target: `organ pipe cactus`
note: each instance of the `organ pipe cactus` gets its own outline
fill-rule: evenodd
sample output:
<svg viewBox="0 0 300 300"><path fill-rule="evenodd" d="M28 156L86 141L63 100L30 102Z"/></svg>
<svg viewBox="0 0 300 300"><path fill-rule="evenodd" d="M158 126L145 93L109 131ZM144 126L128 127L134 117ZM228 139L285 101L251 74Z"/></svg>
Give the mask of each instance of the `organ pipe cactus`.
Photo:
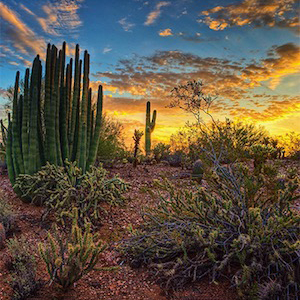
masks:
<svg viewBox="0 0 300 300"><path fill-rule="evenodd" d="M151 135L154 130L156 122L156 117L157 113L155 109L152 116L152 121L150 121L150 111L151 105L150 101L147 102L146 111L146 117L145 136L145 145L146 155L149 156L151 152Z"/></svg>
<svg viewBox="0 0 300 300"><path fill-rule="evenodd" d="M12 119L9 123L8 129L6 158L10 180L13 185L18 174L34 174L47 162L57 165L64 165L66 159L76 162L83 172L88 171L95 161L99 140L102 115L102 105L103 97L102 86L99 86L96 113L91 103L92 97L92 91L89 87L89 54L85 50L83 68L83 88L81 94L81 83L82 61L80 57L79 45L76 46L75 55L75 68L73 77L72 71L73 59L66 65L66 43L64 42L60 51L53 45L48 44L45 67L44 86L42 82L43 74L41 61L38 54L34 60L31 71L27 69L25 74L24 87L24 95L19 95L19 83L20 73L17 72L14 91Z"/></svg>

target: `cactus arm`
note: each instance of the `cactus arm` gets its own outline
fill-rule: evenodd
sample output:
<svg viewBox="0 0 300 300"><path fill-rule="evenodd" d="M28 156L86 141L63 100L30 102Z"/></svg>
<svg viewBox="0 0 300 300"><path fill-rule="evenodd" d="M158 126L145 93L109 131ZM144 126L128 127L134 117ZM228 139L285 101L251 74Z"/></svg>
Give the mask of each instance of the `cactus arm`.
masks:
<svg viewBox="0 0 300 300"><path fill-rule="evenodd" d="M82 60L80 60L79 65L79 69L78 71L79 75L78 96L76 100L76 109L74 115L74 132L71 134L73 138L73 142L71 142L72 156L72 161L75 161L77 153L78 145L78 141L80 125L80 110L81 106L80 99L81 79Z"/></svg>
<svg viewBox="0 0 300 300"><path fill-rule="evenodd" d="M18 115L19 111L18 106L18 99L19 79L20 73L18 72L17 71L15 84L14 88L13 107L12 132L12 150L14 166L15 174L17 177L20 173L24 173L24 168L22 158L21 148L20 141L20 130L19 128L20 124L18 124L19 119Z"/></svg>
<svg viewBox="0 0 300 300"><path fill-rule="evenodd" d="M67 133L67 124L68 120L67 113L68 107L67 109L68 103L68 91L70 82L70 66L68 63L66 70L66 86L61 87L62 91L61 95L62 95L61 99L60 108L60 125L61 123L60 130L60 140L61 144L62 156L63 161L65 161L65 159L69 157L69 151Z"/></svg>
<svg viewBox="0 0 300 300"><path fill-rule="evenodd" d="M24 170L26 174L28 171L28 154L29 140L28 136L29 126L29 76L30 72L29 68L27 68L25 73L24 86L24 91L23 108L22 129L22 148L24 164Z"/></svg>
<svg viewBox="0 0 300 300"><path fill-rule="evenodd" d="M75 53L75 64L74 77L73 94L72 105L71 118L70 133L69 142L70 152L72 155L72 160L76 159L75 158L76 153L75 136L76 127L78 120L80 92L81 72L81 59L79 62L79 46L77 43Z"/></svg>
<svg viewBox="0 0 300 300"><path fill-rule="evenodd" d="M62 63L64 58L62 57L64 56L62 50L60 50L59 53L57 69L57 72L55 76L54 85L55 93L56 97L55 98L56 105L55 114L55 137L56 145L55 143L57 154L57 165L62 166L63 164L62 153L60 141L60 124L59 120L60 116L60 103L61 99L60 90L60 78L62 70Z"/></svg>
<svg viewBox="0 0 300 300"><path fill-rule="evenodd" d="M149 156L151 152L151 134L154 130L156 123L156 119L157 113L155 109L152 116L152 121L150 121L150 113L151 105L150 101L148 101L146 107L146 117L145 136L145 145L146 155Z"/></svg>
<svg viewBox="0 0 300 300"><path fill-rule="evenodd" d="M37 168L38 145L38 121L37 117L38 113L38 79L39 71L38 66L37 57L36 57L33 64L31 75L31 83L30 81L31 89L31 93L30 97L31 102L30 109L31 107L30 114L30 133L29 138L30 142L29 147L29 155L28 170L28 174L32 174L36 172Z"/></svg>
<svg viewBox="0 0 300 300"><path fill-rule="evenodd" d="M51 53L51 46L52 45L48 44L47 49L46 59L45 88L44 110L45 131L46 137L49 137L50 133L50 129L51 121L50 123L51 115ZM49 138L45 138L45 159L46 161L50 161L50 147Z"/></svg>
<svg viewBox="0 0 300 300"><path fill-rule="evenodd" d="M38 131L39 159L37 165L37 172L40 168L40 167L46 163L45 154L45 145L43 136L43 132L42 125L43 127L42 112L41 94L42 86L42 65L40 59L38 59L38 66L39 70L38 75L38 121Z"/></svg>
<svg viewBox="0 0 300 300"><path fill-rule="evenodd" d="M8 172L9 179L12 184L12 186L15 182L15 175L13 159L12 150L12 124L10 116L10 112L8 115L8 130L7 135L6 154L6 160Z"/></svg>
<svg viewBox="0 0 300 300"><path fill-rule="evenodd" d="M153 132L156 124L156 117L157 113L156 110L154 110L151 125L150 123L151 127L151 134Z"/></svg>
<svg viewBox="0 0 300 300"><path fill-rule="evenodd" d="M70 58L69 67L69 72L68 76L66 80L66 84L67 100L67 133L68 151L68 158L69 156L69 147L70 131L72 119L72 96L72 80L73 64L73 60L74 59Z"/></svg>
<svg viewBox="0 0 300 300"><path fill-rule="evenodd" d="M86 167L86 157L87 135L87 112L88 98L89 76L89 54L85 50L84 57L84 66L83 85L83 89L81 114L80 125L79 140L80 144L78 147L78 158L79 166L82 170L83 173L85 173Z"/></svg>
<svg viewBox="0 0 300 300"><path fill-rule="evenodd" d="M57 74L57 49L53 44L51 51L51 76L50 81L51 93L50 91L51 97L50 107L49 118L49 126L48 131L49 133L47 137L48 141L49 149L49 162L56 165L57 163L56 137L55 125L56 107L56 93L54 85L54 82L55 74Z"/></svg>
<svg viewBox="0 0 300 300"><path fill-rule="evenodd" d="M98 89L98 93L97 108L96 121L93 138L91 142L91 144L86 169L89 170L92 165L94 165L96 158L100 137L101 124L102 120L103 100L103 90L101 85L99 85Z"/></svg>
<svg viewBox="0 0 300 300"><path fill-rule="evenodd" d="M91 128L90 133L90 138L89 149L88 154L90 151L93 140L94 134L94 125L95 117L94 113L95 115L94 107L91 112L91 116L90 127ZM98 152L98 149L97 150Z"/></svg>
<svg viewBox="0 0 300 300"><path fill-rule="evenodd" d="M89 155L90 138L91 128L91 112L92 114L91 107L92 90L90 87L88 94L88 98L87 115L87 139L86 154L87 159Z"/></svg>

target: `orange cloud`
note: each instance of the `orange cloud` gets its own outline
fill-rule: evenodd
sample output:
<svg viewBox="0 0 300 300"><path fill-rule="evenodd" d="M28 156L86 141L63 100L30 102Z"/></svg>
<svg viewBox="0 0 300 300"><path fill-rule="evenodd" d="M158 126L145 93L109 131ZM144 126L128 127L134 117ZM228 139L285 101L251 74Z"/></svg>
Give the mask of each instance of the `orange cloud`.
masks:
<svg viewBox="0 0 300 300"><path fill-rule="evenodd" d="M286 99L282 100L272 100L268 102L267 108L260 111L243 107L236 108L230 112L232 116L237 116L242 119L247 120L252 120L256 121L265 122L273 121L281 119L285 119L292 115L300 115L300 97L299 96L295 97L290 97Z"/></svg>
<svg viewBox="0 0 300 300"><path fill-rule="evenodd" d="M110 81L107 85L108 90L114 93L122 93L126 92L136 96L148 96L152 98L167 98L171 89L176 85L180 83L195 79L203 79L207 87L207 92L221 96L236 102L244 98L244 93L249 89L260 86L265 81L269 81L270 88L275 88L278 83L285 77L289 75L298 73L300 70L300 48L292 42L281 46L273 47L269 53L268 57L257 62L248 64L244 62L208 57L202 57L195 55L178 51L158 51L153 56L137 58L132 60L124 60L120 62L121 65L116 72L97 72L94 76L100 78L106 78Z"/></svg>
<svg viewBox="0 0 300 300"><path fill-rule="evenodd" d="M201 15L205 16L204 21L212 30L223 30L228 27L235 26L243 26L252 24L254 26L267 26L272 27L276 26L299 31L299 12L297 6L298 0L275 0L271 1L265 0L266 1L256 0L245 0L236 4L229 5L224 7L220 6L201 12Z"/></svg>
<svg viewBox="0 0 300 300"><path fill-rule="evenodd" d="M26 55L40 53L42 56L45 52L45 43L44 39L38 36L18 17L17 13L12 10L7 6L0 1L0 17L6 22L2 22L2 32L13 45L17 50Z"/></svg>
<svg viewBox="0 0 300 300"><path fill-rule="evenodd" d="M166 1L162 1L157 3L155 9L149 13L145 22L144 21L144 25L148 26L154 23L156 20L161 14L161 8L167 6L171 4L171 3Z"/></svg>
<svg viewBox="0 0 300 300"><path fill-rule="evenodd" d="M163 30L159 31L159 35L164 37L167 36L172 36L173 34L171 29L170 28Z"/></svg>
<svg viewBox="0 0 300 300"><path fill-rule="evenodd" d="M165 141L166 135L162 132L174 132L176 128L183 125L191 116L185 115L178 110L166 108L170 101L170 91L175 86L186 81L202 79L204 83L204 94L218 95L218 99L214 103L211 110L216 118L222 118L226 116L240 118L267 124L275 124L281 120L290 118L299 113L299 97L290 98L286 96L274 96L266 94L253 94L253 88L261 86L265 81L269 81L269 85L273 87L284 77L299 72L299 47L291 43L272 47L265 58L256 62L236 61L225 59L209 57L201 57L193 54L176 51L158 51L154 55L146 57L135 56L134 58L120 61L115 72L97 72L94 76L108 81L104 85L104 90L111 92L113 96L105 99L105 110L119 113L118 118L125 120L144 122L145 101L150 100L159 113L159 123L165 128L157 133L157 137ZM115 97L123 92L131 94L131 96ZM99 84L101 80L94 83Z"/></svg>

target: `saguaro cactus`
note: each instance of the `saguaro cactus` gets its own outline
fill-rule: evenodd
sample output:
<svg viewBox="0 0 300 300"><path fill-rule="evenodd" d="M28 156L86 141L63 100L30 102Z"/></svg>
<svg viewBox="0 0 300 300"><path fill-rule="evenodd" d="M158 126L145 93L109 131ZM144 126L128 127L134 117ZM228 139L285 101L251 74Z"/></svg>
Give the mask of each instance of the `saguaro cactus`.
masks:
<svg viewBox="0 0 300 300"><path fill-rule="evenodd" d="M145 145L146 155L149 156L151 152L151 135L154 130L156 122L156 118L157 114L156 110L154 110L152 118L152 121L150 121L150 111L151 105L150 101L147 102L146 111L146 117L145 136Z"/></svg>
<svg viewBox="0 0 300 300"><path fill-rule="evenodd" d="M64 43L60 51L54 46L49 44L47 50L44 89L42 83L42 65L38 54L35 59L31 70L26 69L24 84L24 95L19 95L19 72L17 72L14 93L12 119L9 123L7 141L6 159L8 166L10 180L13 184L18 174L32 174L38 171L47 161L56 165L63 165L66 159L70 161L77 161L79 167L85 172L94 164L98 146L102 115L102 105L103 97L102 86L99 86L96 114L95 119L91 104L92 92L89 86L89 54L85 50L83 69L83 91L81 96L81 77L82 61L79 57L79 45L76 46L75 59L75 69L74 76L72 76L72 57L66 67L66 44Z"/></svg>

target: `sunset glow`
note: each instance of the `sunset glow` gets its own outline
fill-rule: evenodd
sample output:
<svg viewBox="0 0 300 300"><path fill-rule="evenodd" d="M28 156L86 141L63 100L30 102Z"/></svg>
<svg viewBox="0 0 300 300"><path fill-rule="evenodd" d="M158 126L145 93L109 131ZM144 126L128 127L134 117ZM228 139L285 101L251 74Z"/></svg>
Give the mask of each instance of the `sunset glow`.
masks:
<svg viewBox="0 0 300 300"><path fill-rule="evenodd" d="M206 1L184 0L157 1L135 0L118 0L106 1L86 0L18 1L8 0L0 2L1 39L0 48L0 118L4 116L2 105L6 102L5 93L7 88L12 85L17 70L24 74L25 68L29 66L37 52L44 60L47 43L53 43L60 47L62 42L66 40L68 46L67 53L72 58L77 43L91 54L90 84L94 92L99 84L103 85L105 93L104 112L113 116L123 124L126 138L129 142L135 128L144 130L146 102L150 100L152 108L158 111L156 126L153 136L154 142L161 141L168 142L171 135L193 118L177 109L166 108L170 101L170 91L175 85L192 80L202 80L206 94L218 95L211 110L214 117L223 120L227 118L262 124L273 135L285 134L290 131L300 132L300 82L299 3L295 0L276 0L272 1L250 0L231 1L227 0Z"/></svg>

